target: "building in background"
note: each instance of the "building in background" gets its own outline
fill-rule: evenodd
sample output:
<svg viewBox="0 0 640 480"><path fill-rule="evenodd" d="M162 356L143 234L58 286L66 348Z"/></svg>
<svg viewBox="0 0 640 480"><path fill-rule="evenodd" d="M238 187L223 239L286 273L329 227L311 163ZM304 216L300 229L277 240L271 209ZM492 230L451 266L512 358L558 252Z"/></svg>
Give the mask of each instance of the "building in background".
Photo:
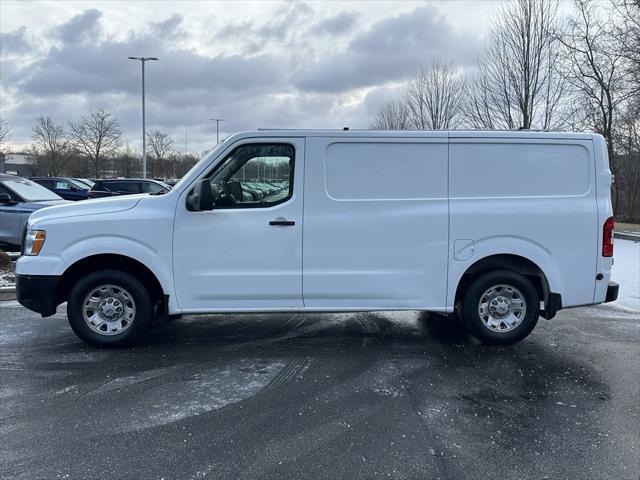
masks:
<svg viewBox="0 0 640 480"><path fill-rule="evenodd" d="M10 174L26 177L37 175L37 171L36 160L34 156L26 154L6 154L4 157L4 162L0 162L0 172Z"/></svg>

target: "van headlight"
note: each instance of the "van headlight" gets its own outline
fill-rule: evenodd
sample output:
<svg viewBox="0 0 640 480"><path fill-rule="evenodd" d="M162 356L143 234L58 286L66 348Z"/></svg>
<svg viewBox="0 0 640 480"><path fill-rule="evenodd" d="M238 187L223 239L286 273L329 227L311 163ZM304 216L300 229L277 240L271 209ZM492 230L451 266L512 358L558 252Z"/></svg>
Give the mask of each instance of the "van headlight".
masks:
<svg viewBox="0 0 640 480"><path fill-rule="evenodd" d="M44 244L46 237L46 232L43 230L39 230L29 229L25 238L24 255L33 256L37 256L40 252Z"/></svg>

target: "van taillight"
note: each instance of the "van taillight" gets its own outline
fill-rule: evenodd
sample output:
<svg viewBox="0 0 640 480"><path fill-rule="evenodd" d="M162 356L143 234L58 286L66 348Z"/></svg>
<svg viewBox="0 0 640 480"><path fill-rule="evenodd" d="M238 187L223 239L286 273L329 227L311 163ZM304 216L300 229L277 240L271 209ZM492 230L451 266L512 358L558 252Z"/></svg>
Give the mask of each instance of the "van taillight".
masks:
<svg viewBox="0 0 640 480"><path fill-rule="evenodd" d="M605 222L603 228L603 234L602 257L613 257L613 239L614 221L613 217L609 217Z"/></svg>

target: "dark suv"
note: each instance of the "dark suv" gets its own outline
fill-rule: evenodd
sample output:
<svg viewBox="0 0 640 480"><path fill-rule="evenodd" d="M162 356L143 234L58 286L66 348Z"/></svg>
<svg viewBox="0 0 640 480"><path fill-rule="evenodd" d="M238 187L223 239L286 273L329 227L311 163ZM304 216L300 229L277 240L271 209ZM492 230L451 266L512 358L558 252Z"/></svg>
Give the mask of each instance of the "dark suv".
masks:
<svg viewBox="0 0 640 480"><path fill-rule="evenodd" d="M145 179L108 179L106 180L97 180L93 186L88 192L89 198L95 198L120 195L124 195L146 193L157 193L163 190L168 190L172 188L160 181Z"/></svg>
<svg viewBox="0 0 640 480"><path fill-rule="evenodd" d="M70 178L52 177L31 177L31 180L39 184L52 191L64 199L74 201L88 199L88 194L87 194L89 187L82 183Z"/></svg>

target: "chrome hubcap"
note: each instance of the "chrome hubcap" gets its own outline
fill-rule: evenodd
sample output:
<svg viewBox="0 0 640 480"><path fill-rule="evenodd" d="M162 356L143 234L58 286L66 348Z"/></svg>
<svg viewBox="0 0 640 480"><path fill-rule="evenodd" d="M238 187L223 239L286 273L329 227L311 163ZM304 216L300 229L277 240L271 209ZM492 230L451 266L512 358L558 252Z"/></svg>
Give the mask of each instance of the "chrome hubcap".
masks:
<svg viewBox="0 0 640 480"><path fill-rule="evenodd" d="M135 317L136 309L135 303L130 293L123 288L115 285L102 285L90 291L84 299L82 311L84 320L92 330L102 335L115 335L121 333L125 330L130 327Z"/></svg>
<svg viewBox="0 0 640 480"><path fill-rule="evenodd" d="M526 303L523 294L516 288L510 285L500 284L491 287L484 292L480 298L478 309L479 315L483 323L489 330L502 333L510 331L516 328L522 321L526 314Z"/></svg>

